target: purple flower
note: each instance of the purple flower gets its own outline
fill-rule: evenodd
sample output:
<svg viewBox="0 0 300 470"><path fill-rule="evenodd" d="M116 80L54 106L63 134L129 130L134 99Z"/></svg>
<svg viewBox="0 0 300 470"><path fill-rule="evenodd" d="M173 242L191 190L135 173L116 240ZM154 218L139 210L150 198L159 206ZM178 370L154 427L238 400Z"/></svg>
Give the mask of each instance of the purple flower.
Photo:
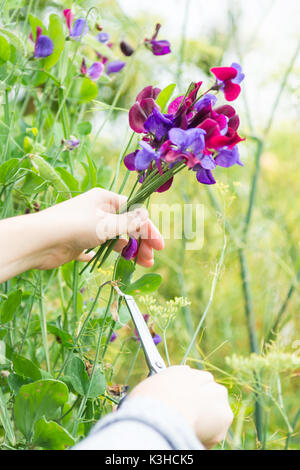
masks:
<svg viewBox="0 0 300 470"><path fill-rule="evenodd" d="M108 42L109 38L109 34L105 32L100 32L97 36L98 41L102 43L104 43Z"/></svg>
<svg viewBox="0 0 300 470"><path fill-rule="evenodd" d="M152 113L147 119L144 123L144 127L146 131L151 133L154 134L157 140L161 140L162 138L166 136L166 135L173 125L173 121L166 115L162 114L158 109L154 108Z"/></svg>
<svg viewBox="0 0 300 470"><path fill-rule="evenodd" d="M231 149L226 148L224 148L218 153L215 159L215 163L219 166L228 168L229 167L233 166L234 164L238 164L242 166L244 166L239 157L239 152L237 146L236 146Z"/></svg>
<svg viewBox="0 0 300 470"><path fill-rule="evenodd" d="M211 68L211 72L215 75L216 79L217 79L215 89L221 89L224 93L225 97L228 101L232 101L236 99L239 95L241 91L240 83L242 82L245 76L242 72L241 66L237 63L233 63L230 67L215 67Z"/></svg>
<svg viewBox="0 0 300 470"><path fill-rule="evenodd" d="M198 181L201 183L209 185L211 184L215 184L216 182L210 170L209 170L202 168L200 164L194 166L193 171L195 171L197 172L196 176Z"/></svg>
<svg viewBox="0 0 300 470"><path fill-rule="evenodd" d="M215 105L217 101L217 97L215 95L208 93L207 94L203 96L200 100L195 103L194 108L196 112L199 112L204 110L208 112L209 111L211 110L212 106L214 106Z"/></svg>
<svg viewBox="0 0 300 470"><path fill-rule="evenodd" d="M138 250L138 244L137 240L131 237L130 237L129 241L125 247L123 249L121 253L121 256L127 260L129 260L136 257Z"/></svg>
<svg viewBox="0 0 300 470"><path fill-rule="evenodd" d="M245 78L245 74L242 72L242 68L240 64L236 63L232 63L231 66L232 67L236 69L238 73L237 74L237 75L234 79L230 80L234 83L240 84L244 79Z"/></svg>
<svg viewBox="0 0 300 470"><path fill-rule="evenodd" d="M66 8L63 12L63 13L65 17L67 27L69 31L70 37L76 39L76 40L83 36L87 33L89 29L86 20L82 18L75 20L75 22L72 29L72 25L74 17L74 16L71 10Z"/></svg>
<svg viewBox="0 0 300 470"><path fill-rule="evenodd" d="M121 41L120 44L120 49L122 53L126 56L130 56L134 53L134 49L126 42L125 41Z"/></svg>
<svg viewBox="0 0 300 470"><path fill-rule="evenodd" d="M113 331L110 337L110 342L114 342L116 339L118 335L114 332Z"/></svg>
<svg viewBox="0 0 300 470"><path fill-rule="evenodd" d="M152 53L157 56L164 55L165 55L171 52L170 45L169 41L165 40L161 40L155 41L157 40L151 40L150 42Z"/></svg>
<svg viewBox="0 0 300 470"><path fill-rule="evenodd" d="M116 73L122 70L126 63L121 61L116 60L116 61L109 62L107 65L106 72L108 75L112 73Z"/></svg>
<svg viewBox="0 0 300 470"><path fill-rule="evenodd" d="M159 344L162 340L161 336L159 334L155 334L153 337L153 340L155 345Z"/></svg>
<svg viewBox="0 0 300 470"><path fill-rule="evenodd" d="M90 79L94 81L98 79L103 72L104 70L104 66L103 64L99 62L95 62L88 68L87 73Z"/></svg>
<svg viewBox="0 0 300 470"><path fill-rule="evenodd" d="M151 50L153 54L158 56L161 55L165 55L171 52L170 45L169 41L165 40L158 40L156 39L161 26L160 24L156 24L155 31L151 39L145 39L144 42L146 46L147 47Z"/></svg>
<svg viewBox="0 0 300 470"><path fill-rule="evenodd" d="M75 138L77 137L71 136L70 135L70 139L65 141L63 141L65 146L65 150L71 151L78 147L80 143L80 139Z"/></svg>
<svg viewBox="0 0 300 470"><path fill-rule="evenodd" d="M159 159L159 155L157 153L147 142L143 141L142 141L138 143L142 149L138 151L135 157L135 169L138 171L142 171L147 169L153 160L157 161Z"/></svg>
<svg viewBox="0 0 300 470"><path fill-rule="evenodd" d="M36 35L34 54L35 59L36 58L44 58L50 56L53 52L54 46L52 41L48 36L42 35L42 28L39 26L37 26ZM31 33L30 37L33 41L33 37Z"/></svg>
<svg viewBox="0 0 300 470"><path fill-rule="evenodd" d="M124 157L124 163L126 167L129 171L136 171L135 162L136 155L138 151L137 149L136 151L129 154Z"/></svg>

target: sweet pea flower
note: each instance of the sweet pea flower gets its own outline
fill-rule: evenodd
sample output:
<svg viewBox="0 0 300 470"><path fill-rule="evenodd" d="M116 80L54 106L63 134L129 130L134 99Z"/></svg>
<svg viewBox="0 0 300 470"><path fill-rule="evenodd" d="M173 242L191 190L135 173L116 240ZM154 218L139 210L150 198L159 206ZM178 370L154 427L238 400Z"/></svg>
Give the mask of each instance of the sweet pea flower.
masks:
<svg viewBox="0 0 300 470"><path fill-rule="evenodd" d="M63 13L65 17L67 28L68 28L70 37L76 40L80 39L80 37L84 36L88 31L89 29L86 20L82 18L76 19L72 28L72 26L74 18L74 16L71 10L69 9L64 9Z"/></svg>
<svg viewBox="0 0 300 470"><path fill-rule="evenodd" d="M108 75L114 73L116 73L122 70L126 64L125 62L116 60L108 63L107 62L106 68L106 72Z"/></svg>
<svg viewBox="0 0 300 470"><path fill-rule="evenodd" d="M232 166L235 164L237 164L241 166L244 166L242 162L240 161L239 152L237 146L236 146L231 149L224 147L217 155L215 159L215 163L219 166L227 168Z"/></svg>
<svg viewBox="0 0 300 470"><path fill-rule="evenodd" d="M164 55L165 55L171 52L170 45L169 41L165 40L156 40L159 31L162 25L158 24L157 23L155 30L155 32L151 39L145 39L144 42L146 46L147 47L151 50L153 54L157 56Z"/></svg>
<svg viewBox="0 0 300 470"><path fill-rule="evenodd" d="M221 89L224 93L225 97L228 101L232 101L236 99L239 95L241 90L240 84L244 79L245 76L240 65L236 63L232 63L230 67L217 67L211 68L211 72L216 76L217 82L214 89Z"/></svg>
<svg viewBox="0 0 300 470"><path fill-rule="evenodd" d="M144 123L144 129L149 132L155 136L157 140L160 140L167 135L168 131L172 128L173 124L172 118L171 120L169 115L165 115L161 113L158 109L154 107L151 115L147 119Z"/></svg>
<svg viewBox="0 0 300 470"><path fill-rule="evenodd" d="M81 72L83 75L87 75L90 79L94 81L98 80L98 79L103 72L104 70L104 66L103 64L99 62L95 62L88 68L87 69L86 65L84 58L82 61L81 68Z"/></svg>
<svg viewBox="0 0 300 470"><path fill-rule="evenodd" d="M130 108L129 113L129 122L130 126L135 132L140 133L146 133L144 126L144 124L148 117L152 114L154 107L158 107L155 103L155 99L156 99L161 90L158 88L154 88L151 86L147 86L137 95L136 99L136 103Z"/></svg>
<svg viewBox="0 0 300 470"><path fill-rule="evenodd" d="M107 43L109 40L109 34L105 32L101 31L103 32L100 32L97 36L98 41L102 43Z"/></svg>
<svg viewBox="0 0 300 470"><path fill-rule="evenodd" d="M115 332L112 332L111 336L110 337L110 342L114 342L118 336Z"/></svg>
<svg viewBox="0 0 300 470"><path fill-rule="evenodd" d="M71 151L78 147L80 143L80 139L75 138L77 137L71 136L70 135L70 139L66 140L63 140L62 142L64 145L64 149L70 151Z"/></svg>
<svg viewBox="0 0 300 470"><path fill-rule="evenodd" d="M124 41L121 41L119 46L122 53L126 56L130 56L134 53L134 49L128 43Z"/></svg>
<svg viewBox="0 0 300 470"><path fill-rule="evenodd" d="M209 185L217 183L216 182L211 171L203 168L200 164L198 164L194 166L193 171L197 171L196 175L198 182Z"/></svg>
<svg viewBox="0 0 300 470"><path fill-rule="evenodd" d="M135 258L138 252L138 241L135 239L131 237L130 238L127 244L123 249L121 253L121 256L127 260L129 260Z"/></svg>
<svg viewBox="0 0 300 470"><path fill-rule="evenodd" d="M44 35L42 35L42 28L39 26L37 26L34 53L34 57L37 58L44 58L50 56L53 52L54 46L52 41L48 36ZM33 37L31 32L30 37L30 39L33 40Z"/></svg>
<svg viewBox="0 0 300 470"><path fill-rule="evenodd" d="M142 141L138 143L142 149L137 152L135 158L134 164L137 171L142 171L148 169L148 168L152 162L153 161L158 161L160 157L158 153L146 142Z"/></svg>
<svg viewBox="0 0 300 470"><path fill-rule="evenodd" d="M194 109L197 113L202 111L204 110L207 112L211 111L212 107L216 104L217 100L217 98L215 95L208 93L207 94L203 96L200 100L195 103L194 108Z"/></svg>

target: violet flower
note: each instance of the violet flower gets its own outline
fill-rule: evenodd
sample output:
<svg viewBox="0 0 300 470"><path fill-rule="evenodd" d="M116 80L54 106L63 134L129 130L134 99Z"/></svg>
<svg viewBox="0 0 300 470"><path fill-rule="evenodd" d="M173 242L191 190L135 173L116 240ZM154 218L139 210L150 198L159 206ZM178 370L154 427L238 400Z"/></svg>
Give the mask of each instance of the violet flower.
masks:
<svg viewBox="0 0 300 470"><path fill-rule="evenodd" d="M54 46L52 41L48 36L44 35L42 35L42 28L39 26L37 26L35 44L34 53L34 57L37 58L44 58L50 56L53 52ZM31 33L30 37L33 41L33 37Z"/></svg>
<svg viewBox="0 0 300 470"><path fill-rule="evenodd" d="M126 64L125 62L116 60L108 63L107 62L106 68L106 72L108 75L114 73L116 73L122 70Z"/></svg>
<svg viewBox="0 0 300 470"><path fill-rule="evenodd" d="M65 140L63 141L64 145L64 149L70 151L71 151L78 147L80 143L80 139L75 138L77 137L72 136L71 135L69 140Z"/></svg>
<svg viewBox="0 0 300 470"><path fill-rule="evenodd" d="M158 109L154 107L151 115L147 119L144 123L144 127L146 131L151 133L155 136L157 140L160 140L167 135L168 131L172 128L173 124L173 120L167 115L162 114Z"/></svg>
<svg viewBox="0 0 300 470"><path fill-rule="evenodd" d="M102 43L107 43L109 40L109 34L105 32L100 32L97 36L98 41Z"/></svg>
<svg viewBox="0 0 300 470"><path fill-rule="evenodd" d="M164 55L165 55L171 52L170 44L169 41L165 40L158 40L156 39L161 26L160 24L156 24L155 32L151 39L145 39L144 42L146 46L147 47L151 50L153 54L157 56Z"/></svg>
<svg viewBox="0 0 300 470"><path fill-rule="evenodd" d="M147 169L153 161L158 161L160 157L158 153L146 142L142 140L139 144L142 149L137 152L135 158L134 164L137 171L142 171Z"/></svg>
<svg viewBox="0 0 300 470"><path fill-rule="evenodd" d="M245 76L242 70L240 65L236 63L232 63L230 67L215 67L211 68L211 72L216 76L217 81L214 89L221 89L224 93L225 98L229 101L235 100L239 95L241 91L240 83L244 80Z"/></svg>
<svg viewBox="0 0 300 470"><path fill-rule="evenodd" d="M94 62L88 69L86 66L85 59L82 60L81 68L81 72L83 75L87 75L90 79L94 81L98 80L98 79L103 72L104 70L104 65L100 62Z"/></svg>
<svg viewBox="0 0 300 470"><path fill-rule="evenodd" d="M74 16L71 10L66 8L63 12L63 13L65 17L67 28L68 28L70 37L76 40L80 39L80 37L84 36L89 30L86 20L82 18L76 19L72 28L72 26L74 18Z"/></svg>
<svg viewBox="0 0 300 470"><path fill-rule="evenodd" d="M130 238L127 244L123 249L121 253L121 256L127 260L129 260L135 258L138 252L138 244L137 240L131 237Z"/></svg>
<svg viewBox="0 0 300 470"><path fill-rule="evenodd" d="M242 162L240 161L239 152L237 146L236 146L231 149L225 147L218 153L215 159L215 161L218 166L225 167L227 168L232 166L235 164L237 164L241 166L244 166Z"/></svg>
<svg viewBox="0 0 300 470"><path fill-rule="evenodd" d="M114 342L118 336L115 332L112 332L111 336L110 337L110 342Z"/></svg>

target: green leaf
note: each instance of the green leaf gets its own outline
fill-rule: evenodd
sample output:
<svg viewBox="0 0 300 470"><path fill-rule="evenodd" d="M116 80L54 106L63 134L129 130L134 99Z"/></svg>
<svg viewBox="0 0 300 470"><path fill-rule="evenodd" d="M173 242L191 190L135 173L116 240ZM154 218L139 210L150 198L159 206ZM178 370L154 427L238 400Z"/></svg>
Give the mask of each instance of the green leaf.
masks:
<svg viewBox="0 0 300 470"><path fill-rule="evenodd" d="M115 276L115 280L119 280L121 284L121 289L129 284L131 280L133 274L135 270L134 264L132 261L124 259L124 258L120 256L117 262Z"/></svg>
<svg viewBox="0 0 300 470"><path fill-rule="evenodd" d="M9 160L0 165L0 185L3 184L7 184L15 175L18 169L20 164L20 160L15 158L13 158Z"/></svg>
<svg viewBox="0 0 300 470"><path fill-rule="evenodd" d="M150 273L144 275L139 279L133 283L127 286L123 291L127 294L148 294L153 292L158 289L162 281L162 277L158 274L154 273Z"/></svg>
<svg viewBox="0 0 300 470"><path fill-rule="evenodd" d="M58 338L59 338L59 342L65 347L68 349L72 349L74 345L74 340L72 336L67 332L57 327L53 324L51 323L47 323L47 329L48 333L52 333L53 334Z"/></svg>
<svg viewBox="0 0 300 470"><path fill-rule="evenodd" d="M14 373L10 373L7 380L8 382L8 384L12 392L16 395L17 395L19 391L22 386L27 384L32 383L32 380L27 378L25 378L19 375Z"/></svg>
<svg viewBox="0 0 300 470"><path fill-rule="evenodd" d="M60 195L64 199L71 198L70 190L61 177L51 165L44 158L36 154L31 157L31 162L34 168L38 170L39 174L44 180L49 182L53 187Z"/></svg>
<svg viewBox="0 0 300 470"><path fill-rule="evenodd" d="M72 174L68 172L65 168L60 167L56 167L55 169L62 179L66 184L70 190L71 192L75 192L75 193L79 192L79 185L78 180L76 180Z"/></svg>
<svg viewBox="0 0 300 470"><path fill-rule="evenodd" d="M114 328L117 329L121 328L125 325L130 321L131 316L129 312L127 307L125 305L121 305L118 312L119 319L118 323L117 321Z"/></svg>
<svg viewBox="0 0 300 470"><path fill-rule="evenodd" d="M24 57L25 55L26 57L26 51L25 47L23 43L19 38L19 37L15 35L15 34L8 30L3 28L0 28L0 33L8 38L11 44L15 47L17 52Z"/></svg>
<svg viewBox="0 0 300 470"><path fill-rule="evenodd" d="M164 111L167 104L173 93L176 86L176 84L172 83L163 89L159 94L156 100L156 102L160 107L162 112Z"/></svg>
<svg viewBox="0 0 300 470"><path fill-rule="evenodd" d="M93 100L97 97L98 93L98 88L95 82L94 82L88 78L79 78L78 81L80 81L80 85L81 83L78 99L82 102L88 102Z"/></svg>
<svg viewBox="0 0 300 470"><path fill-rule="evenodd" d="M15 437L12 422L11 422L9 414L7 405L5 401L4 396L0 386L0 421L5 431L5 433L8 439L12 445L15 445Z"/></svg>
<svg viewBox="0 0 300 470"><path fill-rule="evenodd" d="M22 299L22 291L23 290L19 289L9 295L7 301L6 299L2 305L0 312L0 323L4 324L12 320L16 311L20 304Z"/></svg>
<svg viewBox="0 0 300 470"><path fill-rule="evenodd" d="M6 38L4 36L0 36L0 65L2 65L9 60L11 52L10 51L10 45Z"/></svg>
<svg viewBox="0 0 300 470"><path fill-rule="evenodd" d="M64 450L74 445L75 441L74 440L67 430L62 427L54 421L47 421L44 417L35 423L34 430L33 440L32 441L34 446L40 447L44 449L53 450Z"/></svg>
<svg viewBox="0 0 300 470"><path fill-rule="evenodd" d="M86 174L83 180L81 185L81 189L85 191L85 190L90 189L96 186L97 182L97 168L95 164L91 159L88 154L86 154L88 162L88 165L85 164L87 163L81 162L81 164L85 170Z"/></svg>
<svg viewBox="0 0 300 470"><path fill-rule="evenodd" d="M53 53L44 60L44 68L49 69L57 63L64 48L65 41L65 37L63 29L62 22L58 15L52 14L49 19L49 24L48 33L50 38L53 42Z"/></svg>
<svg viewBox="0 0 300 470"><path fill-rule="evenodd" d="M14 414L17 427L29 442L31 440L35 423L43 417L49 419L53 419L57 418L57 411L68 399L68 388L63 382L51 379L45 379L21 387L15 401Z"/></svg>
<svg viewBox="0 0 300 470"><path fill-rule="evenodd" d="M23 356L16 353L14 353L12 358L14 369L16 373L17 374L24 377L28 377L34 380L34 381L38 380L42 378L41 370L30 360Z"/></svg>
<svg viewBox="0 0 300 470"><path fill-rule="evenodd" d="M92 126L91 123L86 121L87 122L82 122L77 125L78 133L81 135L88 135L90 134L92 130Z"/></svg>
<svg viewBox="0 0 300 470"><path fill-rule="evenodd" d="M106 383L104 375L102 374L100 370L96 370L93 377L91 384L83 362L79 357L73 356L72 360L71 360L66 369L66 374L69 378L71 382L72 386L77 393L83 396L87 394L88 388L90 383L90 390L89 388L88 398L95 398L104 393L106 387Z"/></svg>

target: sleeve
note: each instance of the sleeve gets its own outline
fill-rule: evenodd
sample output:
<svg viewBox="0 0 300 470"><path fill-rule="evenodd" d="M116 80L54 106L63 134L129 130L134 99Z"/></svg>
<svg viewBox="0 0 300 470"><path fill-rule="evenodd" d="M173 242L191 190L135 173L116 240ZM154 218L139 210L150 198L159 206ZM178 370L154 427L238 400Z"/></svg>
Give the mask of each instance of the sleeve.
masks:
<svg viewBox="0 0 300 470"><path fill-rule="evenodd" d="M126 399L119 410L106 416L98 422L87 437L74 447L74 450L183 450L204 450L204 448L198 439L191 427L187 424L185 420L174 411L158 401L151 398L141 397L136 397L131 399Z"/></svg>

